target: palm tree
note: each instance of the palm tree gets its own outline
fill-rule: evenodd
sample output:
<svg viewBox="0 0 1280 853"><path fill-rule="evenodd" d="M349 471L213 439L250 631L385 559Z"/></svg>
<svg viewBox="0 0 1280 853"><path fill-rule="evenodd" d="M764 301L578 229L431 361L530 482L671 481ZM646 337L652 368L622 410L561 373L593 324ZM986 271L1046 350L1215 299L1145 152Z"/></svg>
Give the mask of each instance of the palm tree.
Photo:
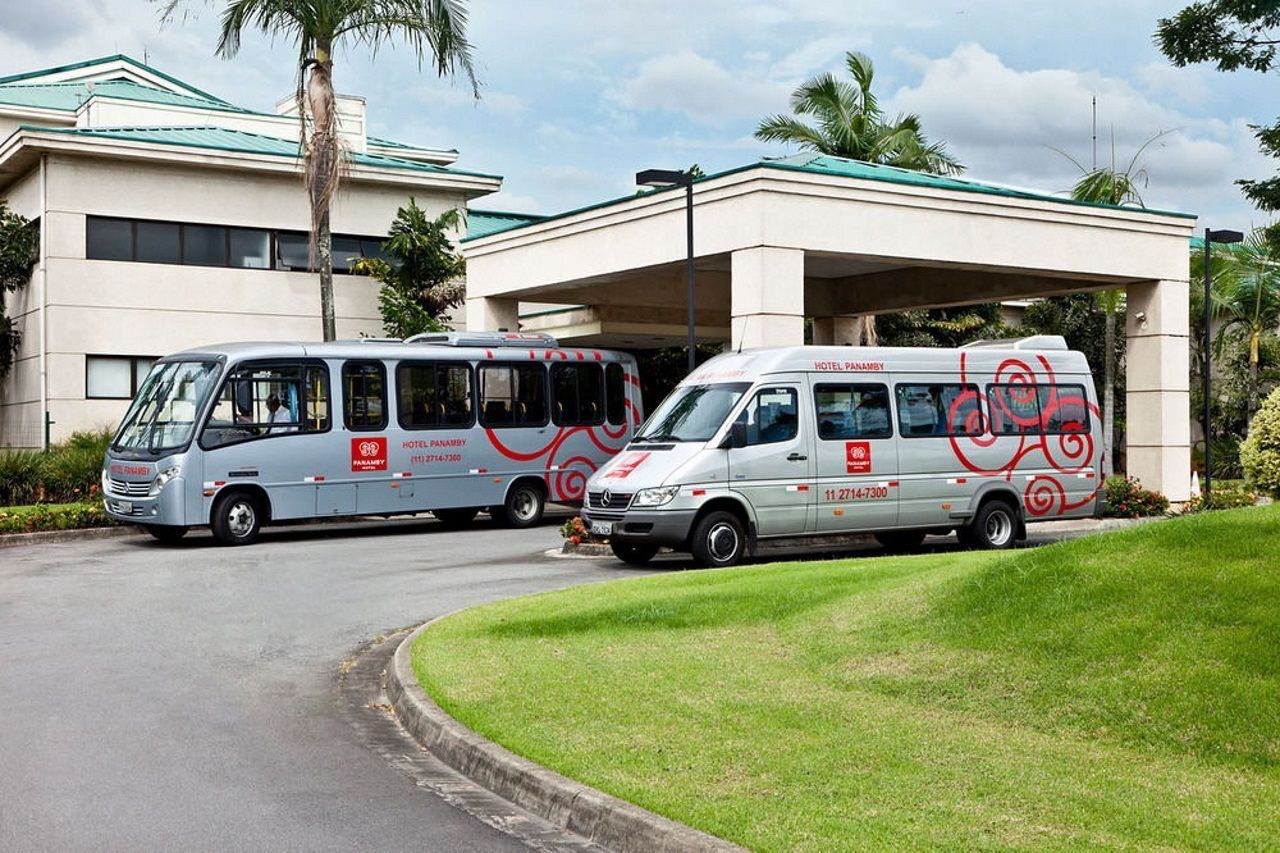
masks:
<svg viewBox="0 0 1280 853"><path fill-rule="evenodd" d="M215 52L226 60L238 55L245 28L292 41L298 49L298 78L297 99L305 179L311 203L311 245L319 267L324 340L336 338L333 300L330 207L341 179L343 155L339 141L332 74L334 49L347 44L365 45L372 52L399 37L414 50L420 65L428 57L440 76L462 73L478 98L471 46L466 37L467 11L464 0L219 0L226 3L221 14L221 32ZM163 0L162 20L171 20L185 0Z"/></svg>
<svg viewBox="0 0 1280 853"><path fill-rule="evenodd" d="M1138 189L1145 189L1148 183L1148 176L1145 168L1137 166L1145 149L1168 132L1162 131L1149 139L1140 146L1124 169L1116 168L1114 137L1112 143L1112 161L1110 166L1087 169L1068 154L1060 149L1054 149L1073 163L1083 173L1071 190L1072 200L1109 205L1146 207ZM1116 318L1124 302L1124 291L1116 289L1099 292L1096 297L1105 318L1104 333L1103 425L1104 445L1104 475L1109 476L1114 472L1114 416L1116 359L1115 350Z"/></svg>
<svg viewBox="0 0 1280 853"><path fill-rule="evenodd" d="M754 135L761 141L787 143L824 154L937 174L954 175L963 172L964 166L947 152L945 142L928 142L923 132L919 116L905 113L888 122L872 89L874 70L872 60L863 53L847 52L845 61L854 83L839 80L831 73L820 74L804 82L793 92L790 104L795 116L775 115L762 120ZM816 123L809 124L796 116L812 116Z"/></svg>
<svg viewBox="0 0 1280 853"><path fill-rule="evenodd" d="M1255 229L1243 243L1216 251L1211 272L1210 295L1210 316L1220 323L1214 342L1215 357L1221 355L1227 339L1233 335L1247 336L1249 346L1249 374L1246 430L1259 404L1259 347L1262 336L1280 326L1280 247L1267 238L1265 229ZM1197 259L1202 276L1204 261Z"/></svg>

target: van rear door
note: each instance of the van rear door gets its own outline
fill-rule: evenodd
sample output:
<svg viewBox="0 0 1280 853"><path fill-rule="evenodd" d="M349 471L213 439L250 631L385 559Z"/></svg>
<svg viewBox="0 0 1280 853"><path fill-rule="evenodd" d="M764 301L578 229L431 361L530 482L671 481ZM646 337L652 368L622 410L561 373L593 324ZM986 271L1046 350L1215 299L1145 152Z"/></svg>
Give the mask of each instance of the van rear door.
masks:
<svg viewBox="0 0 1280 853"><path fill-rule="evenodd" d="M730 488L740 493L750 502L756 513L758 535L764 536L801 534L807 532L813 499L814 464L811 444L813 432L811 407L801 405L802 392L807 390L803 382L793 381L770 384L757 388L735 422L746 430L746 446L731 448L728 454Z"/></svg>

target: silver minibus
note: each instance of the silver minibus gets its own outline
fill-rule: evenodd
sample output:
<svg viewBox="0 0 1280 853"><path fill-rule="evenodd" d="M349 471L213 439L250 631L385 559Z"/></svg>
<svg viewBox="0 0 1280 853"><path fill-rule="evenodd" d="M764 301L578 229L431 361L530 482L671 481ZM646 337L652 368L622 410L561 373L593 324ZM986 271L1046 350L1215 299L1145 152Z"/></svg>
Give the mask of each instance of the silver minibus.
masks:
<svg viewBox="0 0 1280 853"><path fill-rule="evenodd" d="M759 540L867 533L893 549L917 546L927 534L956 531L963 542L982 548L1007 548L1024 535L1027 522L1092 516L1102 508L1100 411L1086 358L1055 335L981 343L954 349L795 347L723 353L698 367L658 407L621 454L590 477L584 519L594 534L608 536L617 557L643 565L663 546L688 551L703 566L725 566L738 562Z"/></svg>
<svg viewBox="0 0 1280 853"><path fill-rule="evenodd" d="M636 361L629 354L593 349L563 349L548 335L513 333L441 333L416 336L406 340L367 339L328 343L239 343L193 349L160 359L142 385L105 455L101 487L106 510L114 519L139 524L161 541L177 540L192 526L208 525L219 542L233 546L254 542L264 524L324 517L409 514L429 510L448 525L465 525L483 509L507 526L528 527L540 521L546 502L580 503L588 476L626 444L642 418Z"/></svg>

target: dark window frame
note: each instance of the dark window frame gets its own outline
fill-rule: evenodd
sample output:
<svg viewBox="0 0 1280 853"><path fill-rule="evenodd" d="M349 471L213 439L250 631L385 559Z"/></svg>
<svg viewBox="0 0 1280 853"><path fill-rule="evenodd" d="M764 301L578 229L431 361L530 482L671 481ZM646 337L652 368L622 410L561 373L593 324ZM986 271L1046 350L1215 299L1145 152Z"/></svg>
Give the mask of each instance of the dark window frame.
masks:
<svg viewBox="0 0 1280 853"><path fill-rule="evenodd" d="M477 364L476 386L478 423L483 427L495 429L531 429L544 428L551 423L551 395L549 385L549 373L545 362L515 361L486 361ZM532 368L540 371L544 406L543 417L540 422L496 424L487 422L485 415L486 401L484 397L484 385L481 374L485 370L491 368L504 368L511 370ZM512 387L513 403L515 390L513 382Z"/></svg>
<svg viewBox="0 0 1280 853"><path fill-rule="evenodd" d="M917 382L895 383L893 396L896 413L896 432L898 437L906 439L928 439L968 437L980 436L988 434L990 422L983 407L983 391L975 382ZM899 393L900 389L910 387L956 387L970 389L974 392L980 424L977 432L957 431L950 430L944 433L920 434L911 434L904 431L901 416L902 407Z"/></svg>
<svg viewBox="0 0 1280 853"><path fill-rule="evenodd" d="M607 396L605 371L598 362L574 362L560 361L549 363L550 394L549 398L552 422L557 426L576 427L585 427L600 426L606 423L606 414ZM594 369L599 377L600 397L597 401L598 405L598 416L595 420L587 421L576 420L568 421L561 421L556 412L556 386L555 375L557 370L563 371L567 370L575 372L575 384L578 394L579 413L581 412L582 396L581 378L577 373L583 369Z"/></svg>
<svg viewBox="0 0 1280 853"><path fill-rule="evenodd" d="M1092 430L1092 418L1088 409L1089 401L1084 383L989 383L986 387L988 409L990 406L990 395L995 388L1036 388L1037 421L1040 428L1032 432L1002 433L989 432L995 437L1011 437L1031 435L1059 436L1068 435L1090 435ZM1066 388L1079 389L1079 397L1084 403L1085 409L1084 430L1045 430L1044 417L1039 394L1040 388L1054 388L1060 390ZM994 423L994 417L987 422L989 431Z"/></svg>
<svg viewBox="0 0 1280 853"><path fill-rule="evenodd" d="M342 386L342 408L344 428L350 432L377 432L386 430L389 423L389 386L386 365L381 359L344 359L340 371ZM353 365L374 365L378 367L382 382L382 416L378 426L363 426L355 427L351 425L349 400L347 384L347 368Z"/></svg>
<svg viewBox="0 0 1280 853"><path fill-rule="evenodd" d="M886 383L855 382L822 382L812 385L812 395L815 419L815 433L820 441L834 442L860 440L893 440L895 431L896 415L894 404L894 394ZM885 395L887 416L887 431L882 435L863 435L827 437L821 435L821 415L818 402L818 392L825 390L844 390L871 389L882 391Z"/></svg>
<svg viewBox="0 0 1280 853"><path fill-rule="evenodd" d="M86 216L85 258L89 260L180 266L261 271L303 271L295 267L283 265L279 256L279 236L285 234L306 238L306 233L290 229L258 227L215 223L179 221L91 214ZM179 233L179 260L175 262L138 260L137 227L139 223L177 226ZM108 221L129 224L129 258L107 258L95 256L90 249L90 232L93 221ZM186 231L188 227L223 228L224 263L189 262L186 258ZM269 264L265 267L240 266L231 263L231 231L265 232L269 240ZM365 243L383 245L389 238L366 235L333 234L335 240L355 240L360 247L360 257L373 257L364 253ZM340 275L358 275L349 269L338 266L333 273Z"/></svg>
<svg viewBox="0 0 1280 853"><path fill-rule="evenodd" d="M154 365L162 357L145 356L86 353L84 364L85 395L84 400L131 400L136 397L139 386L137 374L137 362L142 361L150 361ZM130 362L130 391L128 396L111 396L91 395L89 391L89 368L90 360L107 360L126 361Z"/></svg>
<svg viewBox="0 0 1280 853"><path fill-rule="evenodd" d="M329 367L325 360L310 358L273 358L245 361L224 368L223 375L200 420L199 429L195 431L195 441L202 450L211 451L244 444L249 442L293 436L326 434L332 431L334 422L333 389ZM224 443L206 444L205 436L209 423L226 388L236 374L244 370L267 369L281 367L300 367L306 369L319 369L322 373L327 393L329 413L326 425L323 429L308 429L305 425L311 402L308 397L302 397L299 423L294 431L251 435ZM245 423L239 426L271 429L276 424Z"/></svg>
<svg viewBox="0 0 1280 853"><path fill-rule="evenodd" d="M406 359L397 362L394 370L397 425L404 431L413 431L459 429L470 429L476 425L478 416L478 381L474 365L470 361L454 360ZM401 383L400 372L402 368L427 367L429 366L436 370L436 388L440 389L439 372L441 368L462 368L467 371L468 381L468 398L470 402L470 416L466 423L415 425L405 424L405 414L402 409L400 391Z"/></svg>

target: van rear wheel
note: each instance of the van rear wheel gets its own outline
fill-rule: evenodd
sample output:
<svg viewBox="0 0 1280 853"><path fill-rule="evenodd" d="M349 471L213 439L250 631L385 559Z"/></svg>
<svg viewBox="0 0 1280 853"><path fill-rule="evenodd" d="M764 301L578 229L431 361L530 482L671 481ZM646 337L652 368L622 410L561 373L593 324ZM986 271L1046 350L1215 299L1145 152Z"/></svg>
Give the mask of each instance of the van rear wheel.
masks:
<svg viewBox="0 0 1280 853"><path fill-rule="evenodd" d="M215 539L220 545L235 546L252 544L258 538L261 528L263 512L258 500L252 495L246 492L231 492L220 496L214 503L210 525Z"/></svg>
<svg viewBox="0 0 1280 853"><path fill-rule="evenodd" d="M658 551L658 547L633 543L626 543L611 539L609 544L614 555L620 560L630 565L637 566L645 566L651 561Z"/></svg>
<svg viewBox="0 0 1280 853"><path fill-rule="evenodd" d="M1001 500L993 500L981 507L970 525L961 532L961 541L973 548L988 550L998 550L1012 547L1017 537L1019 524L1016 510L1009 504Z"/></svg>
<svg viewBox="0 0 1280 853"><path fill-rule="evenodd" d="M174 544L184 537L188 531L188 527L176 525L139 525L149 534L158 541L164 544Z"/></svg>
<svg viewBox="0 0 1280 853"><path fill-rule="evenodd" d="M741 521L732 513L725 511L714 511L706 515L695 525L690 541L690 547L693 558L698 565L705 567L724 567L734 565L741 559L746 546L745 532Z"/></svg>
<svg viewBox="0 0 1280 853"><path fill-rule="evenodd" d="M905 530L901 531L886 531L875 533L874 537L881 546L890 551L900 552L913 550L921 546L926 538L926 531L920 530Z"/></svg>
<svg viewBox="0 0 1280 853"><path fill-rule="evenodd" d="M503 506L491 508L491 513L496 521L505 526L520 529L532 527L540 522L545 510L546 495L540 484L527 480L515 483L509 490Z"/></svg>

